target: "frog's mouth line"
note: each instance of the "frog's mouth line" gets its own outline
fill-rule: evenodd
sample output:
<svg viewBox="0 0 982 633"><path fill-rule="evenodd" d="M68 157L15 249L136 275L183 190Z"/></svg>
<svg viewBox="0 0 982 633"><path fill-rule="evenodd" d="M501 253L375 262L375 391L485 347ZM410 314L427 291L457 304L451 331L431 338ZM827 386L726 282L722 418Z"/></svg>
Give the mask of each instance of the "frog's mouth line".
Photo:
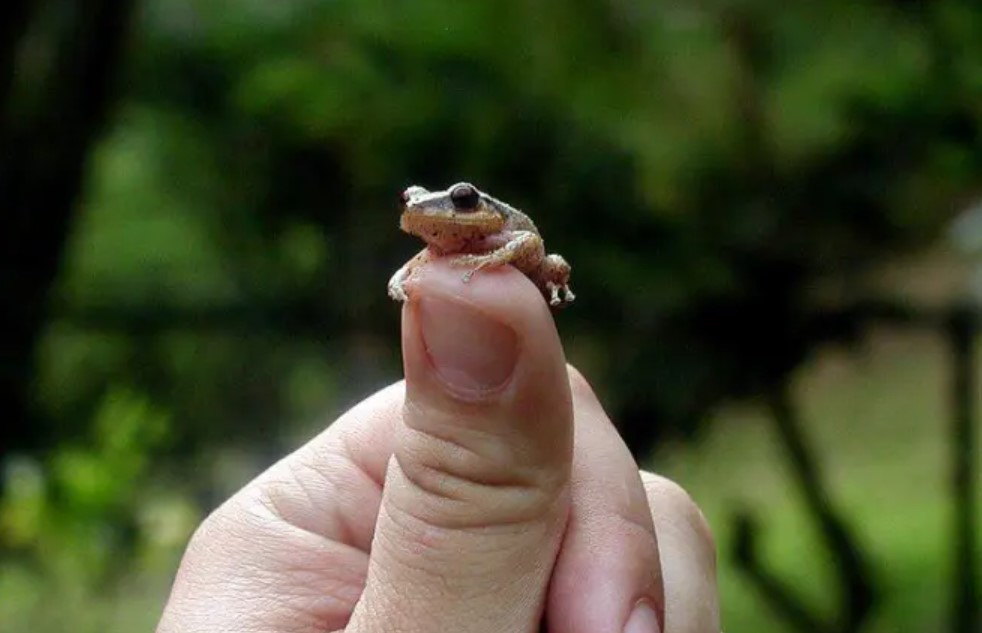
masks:
<svg viewBox="0 0 982 633"><path fill-rule="evenodd" d="M497 214L479 211L469 213L449 212L435 214L413 213L404 213L401 218L400 226L404 231L412 233L424 232L429 233L436 230L450 234L462 230L475 233L492 232L499 230L504 224L503 219Z"/></svg>
<svg viewBox="0 0 982 633"><path fill-rule="evenodd" d="M486 225L501 219L497 214L483 210L466 212L452 211L426 212L405 208L403 218L415 222L425 222L440 226L469 225Z"/></svg>

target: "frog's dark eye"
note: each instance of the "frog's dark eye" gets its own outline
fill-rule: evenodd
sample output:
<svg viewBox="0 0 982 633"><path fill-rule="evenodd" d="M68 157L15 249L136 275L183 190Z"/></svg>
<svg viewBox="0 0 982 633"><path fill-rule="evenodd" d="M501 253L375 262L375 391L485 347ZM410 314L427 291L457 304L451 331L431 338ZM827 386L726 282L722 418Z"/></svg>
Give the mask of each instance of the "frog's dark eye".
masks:
<svg viewBox="0 0 982 633"><path fill-rule="evenodd" d="M453 188L450 193L451 200L456 210L461 211L472 211L477 208L480 199L477 190L471 186L464 183Z"/></svg>

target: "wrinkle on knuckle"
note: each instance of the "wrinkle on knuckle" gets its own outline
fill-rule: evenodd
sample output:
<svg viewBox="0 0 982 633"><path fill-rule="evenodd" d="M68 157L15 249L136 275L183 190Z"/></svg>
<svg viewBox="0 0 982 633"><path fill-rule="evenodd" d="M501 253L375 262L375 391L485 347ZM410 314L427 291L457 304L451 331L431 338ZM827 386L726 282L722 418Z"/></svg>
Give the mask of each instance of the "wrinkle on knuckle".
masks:
<svg viewBox="0 0 982 633"><path fill-rule="evenodd" d="M292 491L298 491L310 508L317 508L319 494L312 487L311 479L304 475L310 474L328 489L322 492L329 496L336 493L334 481L323 472L303 462L290 461L284 466L290 478Z"/></svg>
<svg viewBox="0 0 982 633"><path fill-rule="evenodd" d="M343 510L355 499L360 486L366 485L382 487L352 459L340 440L313 446L309 446L279 462L238 495L247 509L267 515L278 521L322 537L350 544L357 543L357 528L351 515Z"/></svg>
<svg viewBox="0 0 982 633"><path fill-rule="evenodd" d="M459 429L452 432L439 432L407 427L395 454L401 467L414 472L407 472L407 476L413 477L417 474L438 473L449 483L468 483L491 489L517 489L534 491L553 492L564 480L562 474L524 457L521 447L512 446L510 439L479 429Z"/></svg>
<svg viewBox="0 0 982 633"><path fill-rule="evenodd" d="M342 432L339 437L337 452L342 458L346 460L355 468L362 472L368 480L374 483L379 491L381 491L384 483L384 473L381 475L372 471L360 456L360 452L355 445L355 437L352 433Z"/></svg>
<svg viewBox="0 0 982 633"><path fill-rule="evenodd" d="M344 472L344 467L317 468L305 461L291 461L284 465L289 479L289 489L282 491L289 496L289 503L278 512L281 518L291 525L323 537L327 537L348 544L356 542L354 530L345 514L341 511L336 502L341 496L340 489L343 484L339 475ZM345 459L338 452L328 452L331 460Z"/></svg>
<svg viewBox="0 0 982 633"><path fill-rule="evenodd" d="M280 479L269 479L266 484L247 494L235 498L244 515L265 519L269 519L288 524L292 524L290 520L290 512L284 505L283 501L289 493L282 492L285 487L292 488L294 484Z"/></svg>
<svg viewBox="0 0 982 633"><path fill-rule="evenodd" d="M395 459L406 487L402 494L390 497L390 506L404 514L436 529L466 530L521 525L538 521L552 512L555 501L562 493L552 489L501 478L490 480L477 480L425 463L403 460L397 455Z"/></svg>

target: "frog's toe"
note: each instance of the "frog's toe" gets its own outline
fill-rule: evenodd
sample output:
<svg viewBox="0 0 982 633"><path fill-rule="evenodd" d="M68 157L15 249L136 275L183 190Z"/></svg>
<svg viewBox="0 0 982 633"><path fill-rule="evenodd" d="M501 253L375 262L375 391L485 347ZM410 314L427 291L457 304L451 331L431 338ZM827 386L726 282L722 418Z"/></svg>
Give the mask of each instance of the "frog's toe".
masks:
<svg viewBox="0 0 982 633"><path fill-rule="evenodd" d="M549 305L555 307L560 307L572 303L575 299L575 295L566 284L559 284L552 282L547 282L546 287Z"/></svg>
<svg viewBox="0 0 982 633"><path fill-rule="evenodd" d="M552 282L545 282L546 290L548 294L548 302L550 306L555 306L562 302L559 294L560 290L560 286Z"/></svg>
<svg viewBox="0 0 982 633"><path fill-rule="evenodd" d="M396 301L405 302L408 298L406 292L401 284L393 284L388 287L388 293L391 298Z"/></svg>

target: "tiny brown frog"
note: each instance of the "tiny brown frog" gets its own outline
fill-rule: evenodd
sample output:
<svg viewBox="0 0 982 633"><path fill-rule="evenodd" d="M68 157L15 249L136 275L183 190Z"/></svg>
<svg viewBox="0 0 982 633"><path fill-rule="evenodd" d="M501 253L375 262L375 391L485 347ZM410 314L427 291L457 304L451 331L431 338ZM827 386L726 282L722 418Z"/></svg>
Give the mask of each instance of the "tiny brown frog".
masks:
<svg viewBox="0 0 982 633"><path fill-rule="evenodd" d="M569 288L570 266L559 254L546 254L543 241L532 220L519 210L479 190L469 183L459 183L441 191L431 191L419 186L410 186L401 195L403 207L400 224L402 230L422 239L428 246L406 263L393 275L388 284L388 293L394 300L405 301L407 297L403 286L417 268L431 258L445 256L452 265L468 268L461 277L466 284L477 271L484 268L511 264L535 283L551 306L558 307L571 303L575 297Z"/></svg>

